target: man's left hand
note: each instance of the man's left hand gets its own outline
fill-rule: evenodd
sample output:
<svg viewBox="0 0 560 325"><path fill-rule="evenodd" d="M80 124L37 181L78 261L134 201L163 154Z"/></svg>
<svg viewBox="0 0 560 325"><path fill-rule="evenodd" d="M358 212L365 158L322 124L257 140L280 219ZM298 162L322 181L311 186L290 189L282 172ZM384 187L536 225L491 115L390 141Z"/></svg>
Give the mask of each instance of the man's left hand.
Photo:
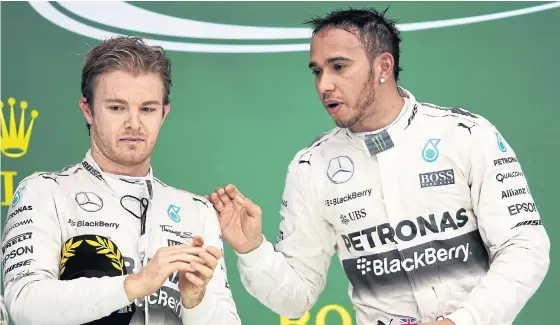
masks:
<svg viewBox="0 0 560 325"><path fill-rule="evenodd" d="M189 309L197 306L203 300L206 290L206 286L212 277L219 260L222 256L222 254L219 249L210 246L206 248L206 251L199 254L199 257L205 261L205 264L201 264L194 262L190 263L197 272L180 272L180 276L178 284L179 291L180 291L184 307ZM202 247L205 241L199 236L195 236L193 239L193 247Z"/></svg>
<svg viewBox="0 0 560 325"><path fill-rule="evenodd" d="M454 325L456 324L452 321L448 319L443 319L445 320L434 321L434 322L423 323L420 325Z"/></svg>

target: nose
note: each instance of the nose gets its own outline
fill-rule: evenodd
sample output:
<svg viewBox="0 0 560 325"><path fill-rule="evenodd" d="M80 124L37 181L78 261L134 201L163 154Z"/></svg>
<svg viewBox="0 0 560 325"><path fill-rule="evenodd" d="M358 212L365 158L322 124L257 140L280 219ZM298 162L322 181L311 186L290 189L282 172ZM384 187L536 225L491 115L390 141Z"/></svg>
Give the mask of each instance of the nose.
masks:
<svg viewBox="0 0 560 325"><path fill-rule="evenodd" d="M328 75L329 74L323 72L317 79L316 84L316 86L318 93L322 95L326 93L334 91L335 87L334 79Z"/></svg>
<svg viewBox="0 0 560 325"><path fill-rule="evenodd" d="M137 110L128 110L128 116L125 122L125 128L129 129L138 130L140 127L140 123L139 114Z"/></svg>

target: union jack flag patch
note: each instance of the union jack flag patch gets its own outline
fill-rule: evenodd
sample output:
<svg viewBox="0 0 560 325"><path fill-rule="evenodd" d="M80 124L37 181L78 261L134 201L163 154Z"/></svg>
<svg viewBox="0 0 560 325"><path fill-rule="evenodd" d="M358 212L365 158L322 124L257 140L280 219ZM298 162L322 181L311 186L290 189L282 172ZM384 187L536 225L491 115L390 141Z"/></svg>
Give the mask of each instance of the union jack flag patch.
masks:
<svg viewBox="0 0 560 325"><path fill-rule="evenodd" d="M417 325L417 319L415 318L408 317L406 318L401 318L400 323L400 325Z"/></svg>

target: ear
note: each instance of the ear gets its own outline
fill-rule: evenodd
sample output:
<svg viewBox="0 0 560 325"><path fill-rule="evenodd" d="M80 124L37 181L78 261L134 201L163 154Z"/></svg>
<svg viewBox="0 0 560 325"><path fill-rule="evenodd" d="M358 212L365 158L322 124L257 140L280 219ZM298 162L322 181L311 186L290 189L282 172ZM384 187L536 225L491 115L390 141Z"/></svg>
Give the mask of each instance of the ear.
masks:
<svg viewBox="0 0 560 325"><path fill-rule="evenodd" d="M383 78L386 80L391 80L393 76L394 58L390 53L383 53L378 55L374 62L376 74L377 78Z"/></svg>
<svg viewBox="0 0 560 325"><path fill-rule="evenodd" d="M88 124L91 125L93 124L93 118L92 113L90 108L90 104L86 102L86 98L85 97L81 97L79 101L79 105L82 112Z"/></svg>
<svg viewBox="0 0 560 325"><path fill-rule="evenodd" d="M167 104L163 106L163 114L162 125L167 116L170 110L170 104Z"/></svg>

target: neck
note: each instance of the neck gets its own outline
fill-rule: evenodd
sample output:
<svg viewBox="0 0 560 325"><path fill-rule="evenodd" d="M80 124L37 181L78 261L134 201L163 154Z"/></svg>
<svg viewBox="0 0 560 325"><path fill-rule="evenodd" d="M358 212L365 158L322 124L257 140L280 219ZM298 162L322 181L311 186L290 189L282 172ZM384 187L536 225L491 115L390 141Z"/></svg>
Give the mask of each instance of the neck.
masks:
<svg viewBox="0 0 560 325"><path fill-rule="evenodd" d="M401 111L404 105L404 100L401 96L395 84L391 85L387 84L384 89L378 89L374 103L366 109L366 112L362 119L355 124L350 128L352 132L358 133L365 132L370 132L385 128L397 118Z"/></svg>
<svg viewBox="0 0 560 325"><path fill-rule="evenodd" d="M150 160L149 158L139 164L133 165L126 165L117 163L113 161L104 155L95 144L92 140L91 149L91 153L94 160L98 165L101 170L105 173L119 175L137 177L142 177L147 175L149 171L150 167Z"/></svg>

